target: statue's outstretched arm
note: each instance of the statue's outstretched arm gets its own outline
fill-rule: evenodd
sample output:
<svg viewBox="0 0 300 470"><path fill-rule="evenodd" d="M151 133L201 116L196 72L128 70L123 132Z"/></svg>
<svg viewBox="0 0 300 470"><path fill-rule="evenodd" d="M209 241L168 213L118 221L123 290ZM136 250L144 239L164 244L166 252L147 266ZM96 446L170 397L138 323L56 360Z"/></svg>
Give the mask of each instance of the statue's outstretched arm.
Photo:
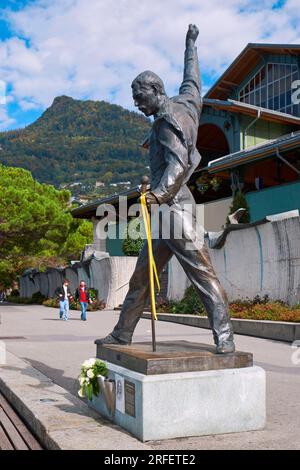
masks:
<svg viewBox="0 0 300 470"><path fill-rule="evenodd" d="M186 37L186 46L184 62L184 70L183 81L179 91L180 94L187 94L191 96L195 101L196 107L200 106L201 102L201 82L198 59L197 50L195 46L195 42L198 36L199 31L196 25L190 25Z"/></svg>

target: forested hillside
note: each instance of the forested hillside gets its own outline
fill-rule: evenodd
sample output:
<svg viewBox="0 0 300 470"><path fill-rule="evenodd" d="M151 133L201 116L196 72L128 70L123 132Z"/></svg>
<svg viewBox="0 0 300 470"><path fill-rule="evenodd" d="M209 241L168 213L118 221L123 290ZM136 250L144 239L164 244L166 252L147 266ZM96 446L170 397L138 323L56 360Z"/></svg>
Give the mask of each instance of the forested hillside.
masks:
<svg viewBox="0 0 300 470"><path fill-rule="evenodd" d="M62 96L56 98L51 106L42 115L38 120L24 129L0 133L0 163L10 166L20 167L31 171L33 176L41 182L50 183L56 186L78 182L83 183L82 192L88 189L89 184L93 187L96 181L102 181L107 185L124 181L129 181L134 185L138 183L148 164L144 151L140 149L140 144L148 134L150 127L150 121L135 112L131 112L119 106L102 101L85 101L75 100L69 97Z"/></svg>

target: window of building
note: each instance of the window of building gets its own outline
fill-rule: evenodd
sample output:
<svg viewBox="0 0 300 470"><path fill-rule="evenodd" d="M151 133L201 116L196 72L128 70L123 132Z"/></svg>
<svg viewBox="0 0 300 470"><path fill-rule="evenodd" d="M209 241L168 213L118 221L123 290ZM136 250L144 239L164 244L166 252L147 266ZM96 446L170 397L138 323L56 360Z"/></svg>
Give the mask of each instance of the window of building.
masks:
<svg viewBox="0 0 300 470"><path fill-rule="evenodd" d="M292 104L291 97L293 92L292 87L292 82L299 79L298 65L292 64L286 64L268 63L267 65L262 67L256 74L243 88L239 94L239 100L242 102L265 108L299 116L299 105Z"/></svg>

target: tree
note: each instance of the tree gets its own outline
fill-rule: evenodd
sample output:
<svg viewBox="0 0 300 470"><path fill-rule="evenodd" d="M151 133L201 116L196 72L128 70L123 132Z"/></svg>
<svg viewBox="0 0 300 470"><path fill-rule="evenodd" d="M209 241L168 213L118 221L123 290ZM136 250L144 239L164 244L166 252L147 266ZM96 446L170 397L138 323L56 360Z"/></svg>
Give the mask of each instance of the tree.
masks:
<svg viewBox="0 0 300 470"><path fill-rule="evenodd" d="M141 224L138 219L139 218L134 218L127 224L125 236L123 242L122 249L124 254L128 256L138 256L141 250L144 243L143 233L142 231ZM131 232L135 234L134 238L131 236Z"/></svg>
<svg viewBox="0 0 300 470"><path fill-rule="evenodd" d="M92 224L88 227L89 222L79 221L74 222L69 208L70 195L69 191L58 191L52 186L36 182L29 171L18 168L7 167L0 165L0 189L1 193L0 204L0 285L7 288L15 278L26 268L35 267L42 259L45 264L47 258L57 257L66 259L73 256L78 257L85 244L91 242ZM74 243L74 249L70 250L71 239Z"/></svg>
<svg viewBox="0 0 300 470"><path fill-rule="evenodd" d="M113 173L110 171L109 171L105 173L102 178L102 181L107 184L110 183L113 177Z"/></svg>
<svg viewBox="0 0 300 470"><path fill-rule="evenodd" d="M69 259L76 259L83 249L86 244L91 242L93 237L93 227L91 222L85 220L73 219L71 224L69 233L65 242L62 249L62 253Z"/></svg>
<svg viewBox="0 0 300 470"><path fill-rule="evenodd" d="M250 221L250 211L249 206L247 202L247 200L244 194L240 191L238 191L235 195L229 210L229 215L234 213L234 212L240 208L245 208L246 210L245 212L239 221L241 223L249 223ZM229 219L227 217L227 223L229 223Z"/></svg>

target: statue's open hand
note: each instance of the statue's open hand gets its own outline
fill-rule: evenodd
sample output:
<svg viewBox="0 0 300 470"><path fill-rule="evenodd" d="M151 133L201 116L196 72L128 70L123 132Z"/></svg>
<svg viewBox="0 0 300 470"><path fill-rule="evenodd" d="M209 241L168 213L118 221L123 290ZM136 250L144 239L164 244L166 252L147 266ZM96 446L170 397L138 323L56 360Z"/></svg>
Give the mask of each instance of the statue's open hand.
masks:
<svg viewBox="0 0 300 470"><path fill-rule="evenodd" d="M192 42L193 40L194 44L199 34L199 30L197 26L193 24L190 24L188 30L186 38L187 42L191 40Z"/></svg>

